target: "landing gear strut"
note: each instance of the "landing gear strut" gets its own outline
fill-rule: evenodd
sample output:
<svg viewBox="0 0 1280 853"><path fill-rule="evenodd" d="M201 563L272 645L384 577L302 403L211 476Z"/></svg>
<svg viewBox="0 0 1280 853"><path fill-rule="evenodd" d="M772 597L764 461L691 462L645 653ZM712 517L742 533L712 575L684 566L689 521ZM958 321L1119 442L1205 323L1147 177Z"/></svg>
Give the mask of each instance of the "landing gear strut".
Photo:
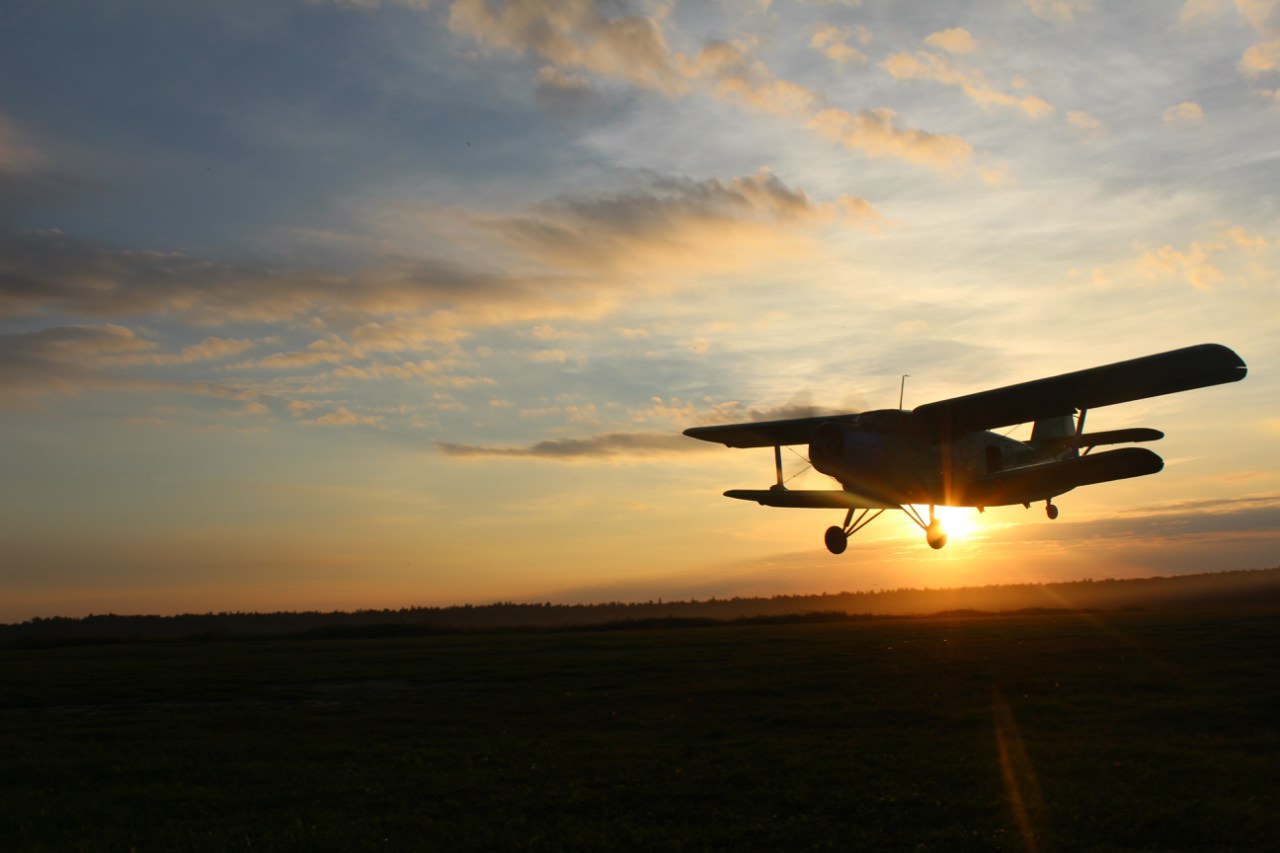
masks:
<svg viewBox="0 0 1280 853"><path fill-rule="evenodd" d="M880 515L885 510L879 509L872 513L870 509L865 509L854 519L855 510L851 508L847 512L843 526L831 526L825 531L824 542L827 548L832 554L839 555L846 550L849 536L860 530Z"/></svg>
<svg viewBox="0 0 1280 853"><path fill-rule="evenodd" d="M930 547L936 550L944 547L947 541L947 536L940 519L936 518L934 505L929 505L929 521L926 525L920 512L910 505L903 505L902 508L907 517L919 526L926 534L926 540Z"/></svg>

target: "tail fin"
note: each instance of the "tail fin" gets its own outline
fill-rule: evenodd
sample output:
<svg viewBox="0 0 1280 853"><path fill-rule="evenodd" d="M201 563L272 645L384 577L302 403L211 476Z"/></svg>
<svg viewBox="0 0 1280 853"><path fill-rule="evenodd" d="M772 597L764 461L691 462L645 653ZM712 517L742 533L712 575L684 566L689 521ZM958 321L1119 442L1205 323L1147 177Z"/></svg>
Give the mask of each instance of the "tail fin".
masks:
<svg viewBox="0 0 1280 853"><path fill-rule="evenodd" d="M1074 436L1077 429L1075 418L1071 414L1062 416L1034 421L1030 443L1042 459L1057 458L1066 458L1078 456L1078 447L1068 445L1064 448L1064 439Z"/></svg>

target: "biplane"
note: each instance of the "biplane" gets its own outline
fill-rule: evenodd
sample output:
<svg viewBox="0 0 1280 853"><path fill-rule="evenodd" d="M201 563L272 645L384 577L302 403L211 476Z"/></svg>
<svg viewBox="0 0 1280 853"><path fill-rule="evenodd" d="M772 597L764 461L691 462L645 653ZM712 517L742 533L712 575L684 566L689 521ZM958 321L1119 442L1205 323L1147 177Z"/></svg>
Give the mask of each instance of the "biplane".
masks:
<svg viewBox="0 0 1280 853"><path fill-rule="evenodd" d="M939 506L978 508L1044 502L1049 520L1059 517L1053 499L1079 487L1158 473L1164 466L1160 456L1146 448L1128 447L1093 452L1095 448L1154 441L1164 437L1158 429L1138 428L1085 432L1086 414L1091 409L1244 379L1248 367L1234 351L1219 344L1203 344L934 402L907 411L900 408L846 414L688 428L684 435L734 448L773 447L776 482L767 489L731 489L723 495L772 507L844 509L844 523L825 530L825 545L834 554L844 553L849 538L887 510L900 510L925 532L927 543L936 550L946 545L946 533L934 509ZM781 447L808 444L808 460L814 469L837 480L840 490L793 490L784 486ZM1024 442L991 430L1032 423L1031 437ZM928 506L928 522L918 507Z"/></svg>

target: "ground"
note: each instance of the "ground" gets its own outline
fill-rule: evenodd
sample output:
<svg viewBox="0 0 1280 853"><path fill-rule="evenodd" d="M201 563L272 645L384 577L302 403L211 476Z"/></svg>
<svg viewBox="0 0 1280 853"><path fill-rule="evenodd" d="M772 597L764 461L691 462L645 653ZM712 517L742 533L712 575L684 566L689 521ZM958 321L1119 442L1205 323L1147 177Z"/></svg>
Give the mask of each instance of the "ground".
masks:
<svg viewBox="0 0 1280 853"><path fill-rule="evenodd" d="M1096 612L603 631L477 633L399 638L162 642L0 650L0 742L7 770L0 782L0 829L15 849L343 850L348 849L548 850L683 849L1147 850L1262 849L1280 835L1280 610L1237 607L1212 611Z"/></svg>

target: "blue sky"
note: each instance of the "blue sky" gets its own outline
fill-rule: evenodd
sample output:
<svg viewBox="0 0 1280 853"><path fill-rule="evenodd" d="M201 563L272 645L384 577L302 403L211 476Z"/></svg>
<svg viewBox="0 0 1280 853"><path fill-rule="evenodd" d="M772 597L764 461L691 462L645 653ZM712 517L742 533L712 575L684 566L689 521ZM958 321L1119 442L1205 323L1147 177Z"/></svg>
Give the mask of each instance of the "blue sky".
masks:
<svg viewBox="0 0 1280 853"><path fill-rule="evenodd" d="M384 606L506 599L756 594L1274 566L1280 490L1276 380L1280 230L1280 14L1274 1L1105 4L1058 0L963 3L458 3L349 2L18 4L0 28L0 229L1 619L58 613ZM714 449L678 436L684 427L809 405L851 410L895 405L900 374L909 373L907 405L1204 341L1232 345L1251 366L1245 383L1090 413L1090 426L1155 426L1168 432L1160 476L1072 493L1054 525L1019 508L989 512L937 556L906 523L880 521L838 561L821 550L822 513L769 511L721 499L721 489L769 480L768 454Z"/></svg>

